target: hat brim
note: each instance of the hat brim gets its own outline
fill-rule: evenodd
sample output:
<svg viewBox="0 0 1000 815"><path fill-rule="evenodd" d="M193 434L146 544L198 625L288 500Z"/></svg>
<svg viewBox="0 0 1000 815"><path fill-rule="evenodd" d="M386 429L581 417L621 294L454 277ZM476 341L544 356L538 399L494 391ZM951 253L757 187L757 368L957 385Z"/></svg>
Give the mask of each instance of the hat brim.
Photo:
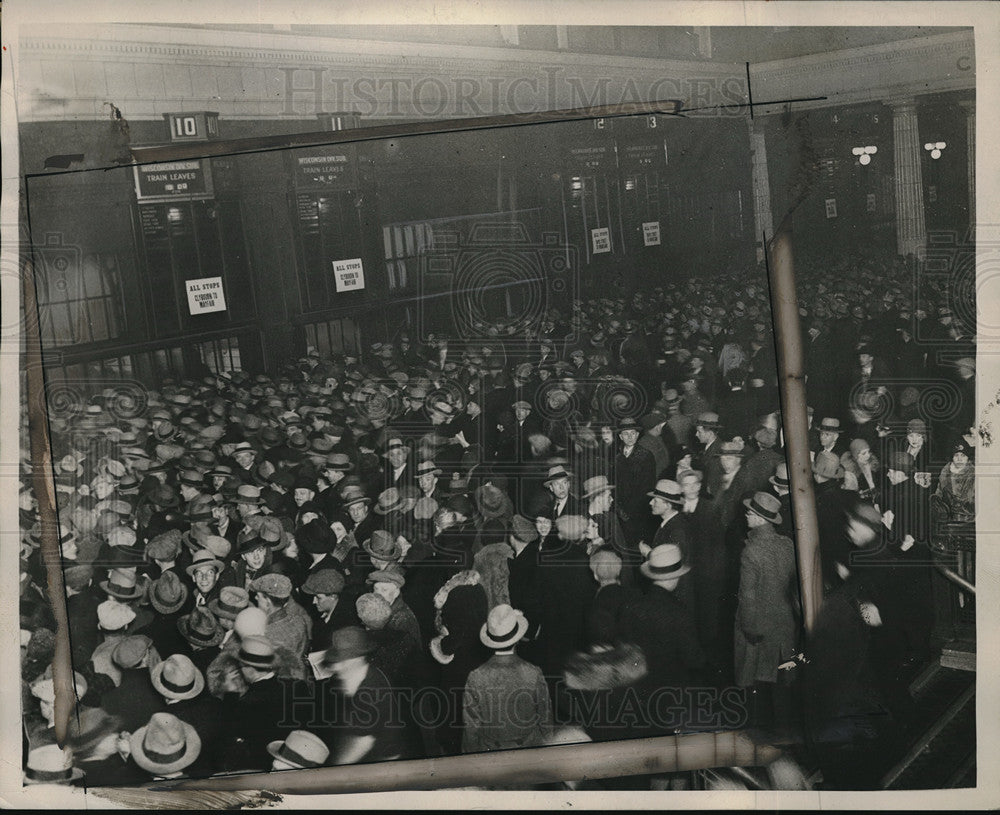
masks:
<svg viewBox="0 0 1000 815"><path fill-rule="evenodd" d="M391 552L386 554L375 552L369 544L369 541L365 541L362 545L362 549L372 557L381 560L397 560L403 556L402 547L395 541Z"/></svg>
<svg viewBox="0 0 1000 815"><path fill-rule="evenodd" d="M658 574L651 571L648 560L640 565L640 572L645 576L654 581L660 581L678 578L686 574L690 571L690 566L686 565L668 575Z"/></svg>
<svg viewBox="0 0 1000 815"><path fill-rule="evenodd" d="M773 524L778 525L783 521L780 512L775 512L773 516L770 517L764 514L752 506L752 499L747 498L742 500L744 507L755 514Z"/></svg>
<svg viewBox="0 0 1000 815"><path fill-rule="evenodd" d="M149 599L150 603L156 611L162 614L171 614L181 609L187 601L188 598L187 587L182 585L183 591L178 602L172 605L166 605L156 599L152 591L150 592Z"/></svg>
<svg viewBox="0 0 1000 815"><path fill-rule="evenodd" d="M225 568L225 565L219 560L214 558L211 560L207 560L189 565L185 570L188 576L193 578L196 570L207 566L211 566L216 570L217 574L221 573Z"/></svg>
<svg viewBox="0 0 1000 815"><path fill-rule="evenodd" d="M235 620L238 613L249 606L249 604L240 609L236 613L223 610L219 607L219 601L217 597L207 603L208 610L218 619Z"/></svg>
<svg viewBox="0 0 1000 815"><path fill-rule="evenodd" d="M607 485L598 488L594 490L588 492L583 495L581 500L587 500L605 492L612 492L614 489L614 485Z"/></svg>
<svg viewBox="0 0 1000 815"><path fill-rule="evenodd" d="M164 775L184 769L197 760L201 750L201 739L194 727L182 720L178 720L185 731L185 751L183 755L174 761L167 764L162 764L149 759L144 752L143 744L148 725L143 725L130 736L131 757L140 768L156 775Z"/></svg>
<svg viewBox="0 0 1000 815"><path fill-rule="evenodd" d="M395 511L403 509L405 505L405 500L401 499L387 508L377 504L374 508L374 512L379 515L385 515Z"/></svg>
<svg viewBox="0 0 1000 815"><path fill-rule="evenodd" d="M163 660L150 672L151 682L158 693L167 698L181 701L191 699L196 697L204 690L205 684L205 679L201 672L196 668L194 684L190 690L183 693L178 693L165 687L162 681L162 673L167 660Z"/></svg>
<svg viewBox="0 0 1000 815"><path fill-rule="evenodd" d="M183 618L177 621L177 627L182 636L192 645L200 647L212 647L219 644L225 636L225 631L220 627L216 626L216 631L211 639L205 640L196 637L192 638L190 634L190 630L187 619Z"/></svg>
<svg viewBox="0 0 1000 815"><path fill-rule="evenodd" d="M129 594L123 593L111 588L108 580L99 582L101 589L111 596L117 599L126 600L136 599L142 596L143 590L140 586L136 585L133 593Z"/></svg>
<svg viewBox="0 0 1000 815"><path fill-rule="evenodd" d="M85 771L76 766L71 769L71 775L65 781L55 782L48 780L35 779L31 778L25 772L23 775L23 784L26 786L33 785L54 784L67 785L75 783L84 777Z"/></svg>
<svg viewBox="0 0 1000 815"><path fill-rule="evenodd" d="M669 496L662 493L652 491L647 493L646 492L647 497L654 497L659 498L671 504L679 506L684 504L684 495L674 496Z"/></svg>
<svg viewBox="0 0 1000 815"><path fill-rule="evenodd" d="M293 768L306 769L323 766L323 762L313 762L308 764L304 764L291 760L286 756L279 752L285 740L279 739L268 743L266 747L267 751L273 758L288 764Z"/></svg>
<svg viewBox="0 0 1000 815"><path fill-rule="evenodd" d="M488 628L488 623L484 623L481 627L480 632L480 640L487 647L494 650L506 648L515 644L523 638L527 632L528 628L528 620L523 614L519 614L516 628L512 634L501 640L494 639L489 633Z"/></svg>

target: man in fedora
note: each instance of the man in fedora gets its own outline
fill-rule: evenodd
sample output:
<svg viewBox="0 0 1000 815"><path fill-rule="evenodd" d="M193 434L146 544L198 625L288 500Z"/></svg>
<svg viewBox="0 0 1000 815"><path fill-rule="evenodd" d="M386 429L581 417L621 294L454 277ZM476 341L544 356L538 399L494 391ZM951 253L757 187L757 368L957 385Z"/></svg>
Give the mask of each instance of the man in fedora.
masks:
<svg viewBox="0 0 1000 815"><path fill-rule="evenodd" d="M847 449L846 445L842 440L842 431L840 419L832 417L823 417L818 427L819 444L813 448L814 455L820 452L832 453L839 458Z"/></svg>
<svg viewBox="0 0 1000 815"><path fill-rule="evenodd" d="M162 655L186 650L185 640L176 626L180 617L191 610L193 603L188 585L173 571L166 571L148 586L147 599L156 613L155 619L144 630Z"/></svg>
<svg viewBox="0 0 1000 815"><path fill-rule="evenodd" d="M543 483L545 487L552 496L551 503L550 517L554 520L565 515L577 515L579 508L579 502L576 496L572 494L570 486L572 475L562 464L557 464L550 467Z"/></svg>
<svg viewBox="0 0 1000 815"><path fill-rule="evenodd" d="M397 699L385 674L369 661L375 645L369 632L358 626L349 626L333 632L331 643L324 657L324 663L336 680L317 686L317 693L325 696L322 709L326 710L328 727L316 730L332 750L330 763L341 765L397 759L404 754L404 722L409 716L393 709L393 702Z"/></svg>
<svg viewBox="0 0 1000 815"><path fill-rule="evenodd" d="M221 582L225 585L233 585L248 590L251 582L256 578L269 572L271 565L271 546L253 531L245 531L240 534L237 549L238 557L225 572Z"/></svg>
<svg viewBox="0 0 1000 815"><path fill-rule="evenodd" d="M371 499L359 485L351 484L344 488L342 494L343 506L353 524L354 539L361 542L370 538L372 533L380 526L379 517L371 512ZM354 552L365 557L363 552ZM352 580L354 575L352 568Z"/></svg>
<svg viewBox="0 0 1000 815"><path fill-rule="evenodd" d="M284 740L278 739L268 743L267 750L273 759L270 771L278 771L296 769L305 769L324 766L329 758L329 747L316 735L306 730L293 730Z"/></svg>
<svg viewBox="0 0 1000 815"><path fill-rule="evenodd" d="M292 587L291 581L286 575L270 573L254 579L248 587L257 606L267 614L267 637L273 642L281 643L299 657L303 657L311 640L312 628L312 621L307 612L291 597Z"/></svg>
<svg viewBox="0 0 1000 815"><path fill-rule="evenodd" d="M403 572L396 567L389 568L377 570L370 573L366 579L372 591L380 596L390 605L391 615L385 627L390 630L398 630L411 640L411 644L419 648L422 642L419 623L413 611L400 593L406 582Z"/></svg>
<svg viewBox="0 0 1000 815"><path fill-rule="evenodd" d="M469 673L462 700L463 722L462 752L474 753L544 745L552 729L553 721L548 688L540 669L518 657L513 650L526 633L530 624L524 614L505 603L492 609L480 631L480 638L483 644L493 651L493 657Z"/></svg>
<svg viewBox="0 0 1000 815"><path fill-rule="evenodd" d="M150 670L150 682L163 701L163 709L195 729L202 743L202 751L197 762L191 765L188 774L194 777L203 777L214 773L215 743L219 733L219 722L221 711L219 701L209 694L204 693L205 681L203 674L189 657L179 652L168 657Z"/></svg>
<svg viewBox="0 0 1000 815"><path fill-rule="evenodd" d="M320 469L320 484L322 488L317 495L315 501L325 517L332 518L344 508L341 497L341 483L354 468L350 458L346 452L336 451L328 454L323 465Z"/></svg>
<svg viewBox="0 0 1000 815"><path fill-rule="evenodd" d="M694 470L678 470L677 478L684 500L680 510L688 525L689 535L688 551L691 570L692 609L701 643L711 667L718 679L732 659L732 610L730 606L727 623L726 583L727 558L725 542L725 531L721 526L711 500L702 495L702 473Z"/></svg>
<svg viewBox="0 0 1000 815"><path fill-rule="evenodd" d="M640 433L638 423L632 417L625 417L619 421L618 434L620 445L614 460L612 476L618 493L618 510L627 547L635 549L639 542L651 534L652 528L644 497L656 482L656 466L654 457L647 449L637 444Z"/></svg>
<svg viewBox="0 0 1000 815"><path fill-rule="evenodd" d="M586 615L586 636L588 645L603 645L613 643L617 635L620 616L623 608L638 599L639 595L637 590L622 585L622 559L618 552L608 547L601 547L591 554L589 559L590 569L597 584L597 589L587 608Z"/></svg>
<svg viewBox="0 0 1000 815"><path fill-rule="evenodd" d="M771 492L779 499L780 505L779 512L781 520L777 527L779 534L794 539L794 527L792 521L790 486L787 465L783 460L776 465L774 472L768 479Z"/></svg>
<svg viewBox="0 0 1000 815"><path fill-rule="evenodd" d="M146 724L133 732L130 738L130 755L133 762L156 779L169 779L183 776L185 770L193 765L201 753L201 741L195 728L167 712L157 712L152 715Z"/></svg>
<svg viewBox="0 0 1000 815"><path fill-rule="evenodd" d="M666 474L671 462L671 449L676 448L677 444L670 430L666 428L667 416L658 410L654 410L641 417L640 422L643 432L637 444L653 453L655 464L655 477L659 478Z"/></svg>
<svg viewBox="0 0 1000 815"><path fill-rule="evenodd" d="M159 662L160 658L150 638L144 635L130 635L119 639L111 654L112 661L120 673L119 685L101 696L101 707L121 720L123 729L131 732L148 720L151 715L162 707L162 702L150 682L150 668Z"/></svg>
<svg viewBox="0 0 1000 815"><path fill-rule="evenodd" d="M850 549L844 537L845 511L852 494L841 487L845 472L838 455L824 450L815 454L812 467L821 559L824 583L829 587L840 583L835 563L846 561Z"/></svg>
<svg viewBox="0 0 1000 815"><path fill-rule="evenodd" d="M222 585L219 577L225 569L225 564L220 560L208 549L201 549L195 553L186 571L193 587L193 604L197 607L207 606L211 601L217 598Z"/></svg>
<svg viewBox="0 0 1000 815"><path fill-rule="evenodd" d="M751 723L758 725L787 726L790 722L791 699L788 688L779 682L778 666L797 653L800 625L797 609L798 586L795 548L792 540L777 533L776 527L781 521L779 500L770 493L758 492L743 501L749 534L741 557L739 589L734 640L735 680L739 687L752 688Z"/></svg>
<svg viewBox="0 0 1000 815"><path fill-rule="evenodd" d="M236 618L241 611L249 606L249 593L244 589L233 586L223 586L217 598L209 603L208 610L215 616L225 633L220 643L220 647L225 647L234 635L234 623Z"/></svg>
<svg viewBox="0 0 1000 815"><path fill-rule="evenodd" d="M207 670L208 665L218 656L225 632L213 614L206 607L195 607L190 613L179 618L176 625L188 644L184 651L201 670Z"/></svg>
<svg viewBox="0 0 1000 815"><path fill-rule="evenodd" d="M248 636L240 640L236 657L246 689L242 695L234 692L225 693L221 701L220 734L217 744L217 771L255 770L265 771L271 766L271 757L267 749L268 744L283 737L292 728L283 728L279 723L287 721L285 681L276 675L276 648L267 636Z"/></svg>
<svg viewBox="0 0 1000 815"><path fill-rule="evenodd" d="M614 487L605 475L598 475L586 480L583 484L583 493L580 501L586 508L586 515L597 524L598 534L604 545L620 553L625 550L625 540L617 514L613 509L614 497L613 493ZM634 562L639 563L637 557Z"/></svg>
<svg viewBox="0 0 1000 815"><path fill-rule="evenodd" d="M399 437L392 437L387 441L385 449L382 454L386 461L384 472L383 490L392 487L399 488L405 485L414 483L415 479L412 468L408 466L408 460L410 453L410 449Z"/></svg>
<svg viewBox="0 0 1000 815"><path fill-rule="evenodd" d="M672 435L665 437L670 440L671 436L675 443L669 450L672 459L676 460L683 455L683 450L690 447L694 440L693 436L695 419L681 411L681 404L682 400L675 387L665 387L666 383L662 383L661 390L661 399L656 403L658 407L662 405L662 410L667 416L665 428Z"/></svg>
<svg viewBox="0 0 1000 815"><path fill-rule="evenodd" d="M423 497L439 500L442 498L442 491L439 487L440 476L442 475L442 470L432 461L426 460L419 463L416 469L416 483Z"/></svg>
<svg viewBox="0 0 1000 815"><path fill-rule="evenodd" d="M692 458L691 467L704 473L704 483L709 495L714 495L711 486L721 480L721 466L716 455L722 442L720 435L723 428L718 414L713 412L704 412L697 415L694 425L694 431L695 437L701 449Z"/></svg>
<svg viewBox="0 0 1000 815"><path fill-rule="evenodd" d="M680 485L675 481L668 479L660 479L656 484L652 491L646 493L651 513L658 521L649 549L666 544L673 544L679 547L683 555L688 556L689 542L688 526L680 510L684 503L684 495Z"/></svg>
<svg viewBox="0 0 1000 815"><path fill-rule="evenodd" d="M674 544L665 544L652 549L640 570L651 582L651 587L641 599L623 609L619 623L619 640L639 645L646 657L648 674L641 684L643 698L661 688L682 689L699 683L706 662L691 611L675 594L680 581L689 570L679 547ZM682 725L684 721L658 718L650 723L657 729L671 731Z"/></svg>
<svg viewBox="0 0 1000 815"><path fill-rule="evenodd" d="M41 784L67 786L76 784L84 778L85 772L74 765L74 753L69 747L61 747L57 744L51 743L29 748L22 782L27 786Z"/></svg>

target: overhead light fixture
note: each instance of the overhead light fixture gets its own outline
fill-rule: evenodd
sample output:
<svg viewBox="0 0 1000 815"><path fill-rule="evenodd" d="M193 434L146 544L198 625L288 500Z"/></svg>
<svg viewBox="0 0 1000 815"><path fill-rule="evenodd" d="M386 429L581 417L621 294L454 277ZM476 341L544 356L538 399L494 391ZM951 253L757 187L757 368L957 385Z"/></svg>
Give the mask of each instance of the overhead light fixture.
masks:
<svg viewBox="0 0 1000 815"><path fill-rule="evenodd" d="M947 147L946 142L942 141L924 144L924 149L930 152L931 158L936 160L940 158L943 150Z"/></svg>
<svg viewBox="0 0 1000 815"><path fill-rule="evenodd" d="M870 146L856 147L852 147L852 154L858 157L858 160L861 165L866 166L871 163L871 156L877 153L877 146L869 145Z"/></svg>

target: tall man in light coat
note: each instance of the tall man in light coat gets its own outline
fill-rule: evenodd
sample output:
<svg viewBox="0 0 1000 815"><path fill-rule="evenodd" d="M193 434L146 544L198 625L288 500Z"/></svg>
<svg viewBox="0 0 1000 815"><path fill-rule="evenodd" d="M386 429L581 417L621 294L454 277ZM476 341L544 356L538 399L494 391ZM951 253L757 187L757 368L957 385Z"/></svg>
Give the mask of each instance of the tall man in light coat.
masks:
<svg viewBox="0 0 1000 815"><path fill-rule="evenodd" d="M795 551L792 540L777 533L776 526L781 523L779 499L770 493L758 492L743 501L748 528L748 537L742 554L734 640L735 678L737 686L751 689L750 709L753 725L787 727L791 704L789 688L779 681L779 666L796 653L799 637L799 611Z"/></svg>

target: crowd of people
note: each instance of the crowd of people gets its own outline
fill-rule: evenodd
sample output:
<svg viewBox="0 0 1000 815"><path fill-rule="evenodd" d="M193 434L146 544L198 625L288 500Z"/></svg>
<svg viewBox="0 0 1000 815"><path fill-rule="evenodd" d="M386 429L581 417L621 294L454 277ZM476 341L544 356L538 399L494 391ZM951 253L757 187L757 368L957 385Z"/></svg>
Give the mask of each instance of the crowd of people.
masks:
<svg viewBox="0 0 1000 815"><path fill-rule="evenodd" d="M905 711L902 682L931 655L933 556L941 530L973 519L975 347L945 289L915 288L907 264L850 258L833 267L798 270L824 598L813 637L804 637L767 282L764 273L685 279L620 298L602 296L548 305L538 320L472 321L473 337L398 333L355 353L323 358L313 350L272 373L222 372L164 378L131 405L108 383L50 418L60 546L77 700L67 745L55 746L52 669L54 631L30 461L25 448L21 494L21 622L25 783L125 785L161 778L310 767L729 728L755 728L775 741L805 735L835 775L846 745L872 748Z"/></svg>

